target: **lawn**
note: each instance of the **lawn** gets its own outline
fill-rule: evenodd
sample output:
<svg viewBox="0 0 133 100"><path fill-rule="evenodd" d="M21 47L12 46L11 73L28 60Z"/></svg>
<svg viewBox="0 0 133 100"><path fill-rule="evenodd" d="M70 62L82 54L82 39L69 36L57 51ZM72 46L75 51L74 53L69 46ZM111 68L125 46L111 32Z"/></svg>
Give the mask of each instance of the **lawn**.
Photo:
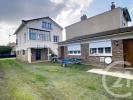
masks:
<svg viewBox="0 0 133 100"><path fill-rule="evenodd" d="M92 66L86 65L73 65L66 68L61 67L59 64L44 63L36 64L29 64L14 60L0 60L0 100L120 100L110 95L109 95L103 87L102 82L102 76L89 73L85 72L93 67ZM130 88L125 86L126 87L118 88L109 88L116 93L121 93L121 94L125 93L129 91L133 92L133 85L132 83ZM107 82L110 87L116 79L116 78L112 77L108 77ZM133 96L133 95L132 95L127 98L122 99L124 100L132 100ZM126 83L126 80L122 80L123 83Z"/></svg>

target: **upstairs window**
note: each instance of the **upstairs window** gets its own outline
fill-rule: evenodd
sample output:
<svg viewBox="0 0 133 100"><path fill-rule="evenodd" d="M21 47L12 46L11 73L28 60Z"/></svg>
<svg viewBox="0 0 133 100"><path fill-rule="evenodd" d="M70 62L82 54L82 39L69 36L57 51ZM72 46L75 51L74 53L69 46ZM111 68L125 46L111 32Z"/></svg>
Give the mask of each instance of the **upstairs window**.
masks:
<svg viewBox="0 0 133 100"><path fill-rule="evenodd" d="M50 41L50 32L41 30L33 29L29 29L29 39L32 40L46 41Z"/></svg>
<svg viewBox="0 0 133 100"><path fill-rule="evenodd" d="M59 36L54 35L53 38L53 42L59 42Z"/></svg>
<svg viewBox="0 0 133 100"><path fill-rule="evenodd" d="M42 28L47 28L47 22L42 22Z"/></svg>
<svg viewBox="0 0 133 100"><path fill-rule="evenodd" d="M30 32L29 34L30 40L36 40L36 33Z"/></svg>
<svg viewBox="0 0 133 100"><path fill-rule="evenodd" d="M52 23L44 22L42 22L42 28L51 29L52 29Z"/></svg>
<svg viewBox="0 0 133 100"><path fill-rule="evenodd" d="M52 24L50 23L48 23L48 29L52 29Z"/></svg>

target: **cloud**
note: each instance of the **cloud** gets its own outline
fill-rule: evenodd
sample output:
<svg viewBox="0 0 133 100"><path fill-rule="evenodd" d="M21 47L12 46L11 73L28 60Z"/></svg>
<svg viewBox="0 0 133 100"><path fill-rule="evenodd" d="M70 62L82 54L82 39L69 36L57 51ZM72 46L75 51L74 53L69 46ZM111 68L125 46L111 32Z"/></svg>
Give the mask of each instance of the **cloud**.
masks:
<svg viewBox="0 0 133 100"><path fill-rule="evenodd" d="M54 17L52 16L57 16L60 11L61 11L63 7L64 9L64 5L62 4L55 5L54 3L49 0L0 0L0 21L3 21L12 22L12 23L26 18L27 19L35 17L51 16Z"/></svg>
<svg viewBox="0 0 133 100"><path fill-rule="evenodd" d="M11 35L14 31L15 30L17 25L5 23L0 23L0 45L7 44L8 44L10 40L10 42L15 42L15 40L16 40L14 35ZM10 34L10 38L9 36Z"/></svg>
<svg viewBox="0 0 133 100"><path fill-rule="evenodd" d="M60 4L64 3L64 0L52 0L50 1L56 4Z"/></svg>
<svg viewBox="0 0 133 100"><path fill-rule="evenodd" d="M56 4L52 2L49 0L0 0L0 13L1 11L0 16L0 34L2 38L0 40L0 45L5 44L7 44L9 41L8 35L10 31L11 34L15 33L14 32L21 22L22 19L28 19L40 17L49 16L53 18L57 18L55 17L61 12L65 5L63 4ZM15 41L15 38L12 38L13 37L15 36L12 36L11 38L11 40Z"/></svg>
<svg viewBox="0 0 133 100"><path fill-rule="evenodd" d="M76 22L79 21L81 14L82 16L82 11L86 10L90 5L91 4L93 0L78 0L78 3L77 0L68 0L63 2L67 5L62 9L62 10L60 14L58 14L58 16L56 18L57 22L62 23L60 24L64 27L68 25Z"/></svg>
<svg viewBox="0 0 133 100"><path fill-rule="evenodd" d="M55 20L61 24L59 25L63 25L61 26L65 27L80 20L81 14L82 16L82 11L86 10L90 5L91 4L93 0L77 0L79 1L75 0L64 0L65 5L66 5L62 10L60 13L61 14L58 14ZM67 39L66 38L65 35L65 31L63 31L64 36L63 34L63 40Z"/></svg>
<svg viewBox="0 0 133 100"><path fill-rule="evenodd" d="M49 16L55 20L57 22L64 27L75 22L79 20L81 15L81 11L87 8L91 4L92 0L56 0L0 0L0 34L2 38L0 38L0 45L3 44L7 44L9 41L8 35L9 33L13 34L16 29L19 25L22 19L28 19L40 17ZM15 37L13 35L11 38L11 41L15 41Z"/></svg>

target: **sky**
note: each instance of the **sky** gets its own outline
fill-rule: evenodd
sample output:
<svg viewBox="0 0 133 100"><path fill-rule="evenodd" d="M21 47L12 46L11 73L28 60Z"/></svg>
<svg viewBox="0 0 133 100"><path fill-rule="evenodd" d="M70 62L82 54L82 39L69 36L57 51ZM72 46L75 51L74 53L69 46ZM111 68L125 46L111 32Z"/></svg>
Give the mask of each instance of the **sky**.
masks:
<svg viewBox="0 0 133 100"><path fill-rule="evenodd" d="M26 19L38 18L42 17L49 16L54 20L60 25L63 27L65 27L76 22L80 21L80 19L81 15L86 14L88 18L104 12L110 10L111 2L115 2L117 8L118 7L127 7L131 16L131 17L133 21L133 0L0 0L0 45L5 45L9 43L10 42L14 42L16 41L14 33L21 23L21 20ZM133 25L132 21L129 26Z"/></svg>

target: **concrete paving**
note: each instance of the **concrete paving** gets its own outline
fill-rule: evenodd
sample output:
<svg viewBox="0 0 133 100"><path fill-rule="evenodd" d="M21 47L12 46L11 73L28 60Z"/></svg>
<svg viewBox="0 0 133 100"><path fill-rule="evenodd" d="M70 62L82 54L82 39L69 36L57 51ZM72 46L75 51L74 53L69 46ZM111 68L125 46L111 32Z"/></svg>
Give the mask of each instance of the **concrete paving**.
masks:
<svg viewBox="0 0 133 100"><path fill-rule="evenodd" d="M104 69L92 69L88 71L86 72L88 72L97 74L110 76L122 78L127 79L133 80L133 74L130 73L130 71L121 72L117 71L113 72L107 71Z"/></svg>

